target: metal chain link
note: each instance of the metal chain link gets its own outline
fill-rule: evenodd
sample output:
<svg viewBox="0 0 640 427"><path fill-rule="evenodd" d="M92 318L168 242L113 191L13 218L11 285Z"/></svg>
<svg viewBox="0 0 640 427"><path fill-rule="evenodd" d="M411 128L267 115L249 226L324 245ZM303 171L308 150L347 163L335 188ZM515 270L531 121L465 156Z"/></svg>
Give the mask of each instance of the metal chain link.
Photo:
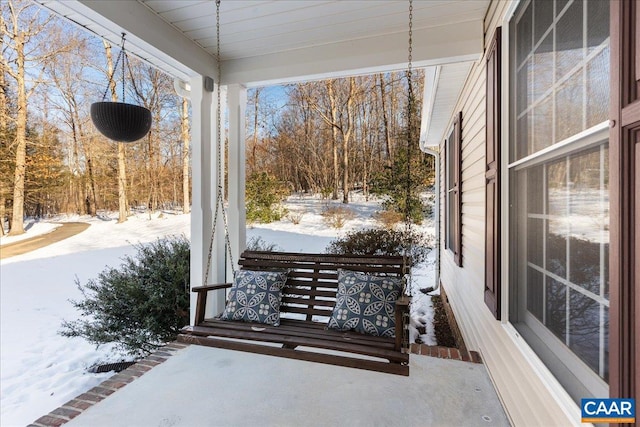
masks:
<svg viewBox="0 0 640 427"><path fill-rule="evenodd" d="M407 246L405 250L405 260L408 264L408 277L405 277L405 288L404 293L410 297L412 294L412 280L411 249L413 245L413 241L411 225L411 211L410 207L411 197L411 159L413 139L413 126L412 117L414 113L414 99L412 77L412 49L413 1L409 0L408 46L408 61L407 70L408 88L407 111L407 164L405 214L405 230L407 241ZM410 322L407 318L403 330L402 345L405 351L409 352L409 345L410 339L408 326ZM410 318L410 313L405 313L402 317L406 316Z"/></svg>
<svg viewBox="0 0 640 427"><path fill-rule="evenodd" d="M218 216L218 212L221 211L225 235L225 243L233 273L235 274L236 270L230 242L228 222L224 205L222 162L222 144L221 121L221 92L220 88L221 74L220 45L220 6L221 0L216 0L216 27L217 43L216 50L217 72L218 85L217 90L217 104L216 119L217 137L216 141L217 177L217 184L215 211L207 261L203 285L207 285L212 258L214 239L217 226Z"/></svg>
<svg viewBox="0 0 640 427"><path fill-rule="evenodd" d="M408 63L407 72L408 88L407 111L407 145L406 188L405 211L405 231L409 240L411 240L411 157L414 131L413 130L414 98L412 76L412 39L413 1L409 0L408 47Z"/></svg>
<svg viewBox="0 0 640 427"><path fill-rule="evenodd" d="M128 60L128 58L125 52L125 33L122 33L122 40L121 53L123 54L122 67L122 102L125 103L125 64Z"/></svg>
<svg viewBox="0 0 640 427"><path fill-rule="evenodd" d="M107 86L103 94L102 101L104 102L107 94L109 90L120 61L124 56L126 59L126 54L124 48L126 33L122 33L121 40L121 49L118 55L114 66L113 67ZM122 85L123 97L122 102L124 102L124 59L122 67L123 68Z"/></svg>

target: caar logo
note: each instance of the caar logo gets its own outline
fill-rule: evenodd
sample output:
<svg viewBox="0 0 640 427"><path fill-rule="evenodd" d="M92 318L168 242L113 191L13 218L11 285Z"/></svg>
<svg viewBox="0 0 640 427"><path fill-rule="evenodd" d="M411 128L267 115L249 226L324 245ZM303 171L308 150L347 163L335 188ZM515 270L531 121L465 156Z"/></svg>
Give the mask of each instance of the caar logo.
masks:
<svg viewBox="0 0 640 427"><path fill-rule="evenodd" d="M635 399L591 399L583 398L581 401L581 423L635 423Z"/></svg>

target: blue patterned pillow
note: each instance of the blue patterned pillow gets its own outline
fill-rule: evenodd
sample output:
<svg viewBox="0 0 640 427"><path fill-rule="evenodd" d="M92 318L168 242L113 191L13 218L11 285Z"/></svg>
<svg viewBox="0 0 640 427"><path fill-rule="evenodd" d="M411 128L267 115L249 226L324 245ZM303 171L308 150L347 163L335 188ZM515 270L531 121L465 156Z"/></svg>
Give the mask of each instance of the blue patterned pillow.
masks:
<svg viewBox="0 0 640 427"><path fill-rule="evenodd" d="M262 323L276 326L280 325L280 308L282 293L287 277L287 271L261 271L239 270L234 273L234 281L229 294L224 312L219 316L223 320L232 320Z"/></svg>
<svg viewBox="0 0 640 427"><path fill-rule="evenodd" d="M338 270L338 287L335 307L327 328L344 331L353 330L362 333L376 336L395 337L395 302L401 295L403 278L376 276L364 273L345 270Z"/></svg>

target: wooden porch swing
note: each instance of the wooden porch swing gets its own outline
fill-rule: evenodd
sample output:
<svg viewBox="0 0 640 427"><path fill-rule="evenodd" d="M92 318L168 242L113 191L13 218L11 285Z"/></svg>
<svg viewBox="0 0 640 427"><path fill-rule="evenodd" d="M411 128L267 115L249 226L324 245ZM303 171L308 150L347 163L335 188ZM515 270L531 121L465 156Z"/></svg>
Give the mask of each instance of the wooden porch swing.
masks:
<svg viewBox="0 0 640 427"><path fill-rule="evenodd" d="M204 285L191 288L197 295L195 323L182 329L177 341L182 342L376 371L409 376L409 343L408 330L410 297L406 295L406 276L411 274L407 256L345 255L252 251L243 251L238 262L240 269L236 271L230 247L228 226L223 201L222 187L218 186L216 206ZM390 283L402 283L390 304L392 309L377 317L376 325L383 328L390 325L383 333L371 335L342 328L331 328L331 322L342 315L340 308L349 304L347 300L357 301L357 295L345 295L346 280L361 280L371 286L372 293L382 295L382 301L389 296ZM234 283L211 285L207 283L219 208L222 215L228 256L234 269ZM265 321L257 312L262 313L262 303L256 311L243 310L244 319L236 317L240 310L235 311L235 300L242 296L244 302L256 295L256 283L259 287L273 275L282 279L277 288L281 301L272 305L278 307L277 313L271 313ZM411 121L414 105L411 79L412 1L409 0L408 123L407 142L409 150L412 142ZM212 318L205 318L208 292L224 292L230 290L225 311ZM218 77L220 77L220 0L216 0ZM243 293L236 287L242 274L249 275L253 288ZM405 205L405 225L410 228L410 182L407 182L407 199ZM222 182L221 169L221 147L217 144L218 182ZM217 127L220 142L220 92L218 91ZM263 294L267 294L275 288L265 285ZM407 181L410 180L410 162L407 162ZM360 302L367 299L366 294L360 293ZM374 328L370 321L366 328Z"/></svg>

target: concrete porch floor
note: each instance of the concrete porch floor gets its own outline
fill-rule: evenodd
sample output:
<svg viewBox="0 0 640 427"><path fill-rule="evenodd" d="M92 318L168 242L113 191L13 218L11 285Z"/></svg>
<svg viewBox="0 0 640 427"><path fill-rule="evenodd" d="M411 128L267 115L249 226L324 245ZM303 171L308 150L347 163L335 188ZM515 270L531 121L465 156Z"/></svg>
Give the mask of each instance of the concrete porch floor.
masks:
<svg viewBox="0 0 640 427"><path fill-rule="evenodd" d="M480 364L415 355L410 358L410 377L406 377L262 355L192 345L178 350L169 358L129 384L92 406L70 421L64 426L189 426L437 426L509 426L508 421L484 366Z"/></svg>

